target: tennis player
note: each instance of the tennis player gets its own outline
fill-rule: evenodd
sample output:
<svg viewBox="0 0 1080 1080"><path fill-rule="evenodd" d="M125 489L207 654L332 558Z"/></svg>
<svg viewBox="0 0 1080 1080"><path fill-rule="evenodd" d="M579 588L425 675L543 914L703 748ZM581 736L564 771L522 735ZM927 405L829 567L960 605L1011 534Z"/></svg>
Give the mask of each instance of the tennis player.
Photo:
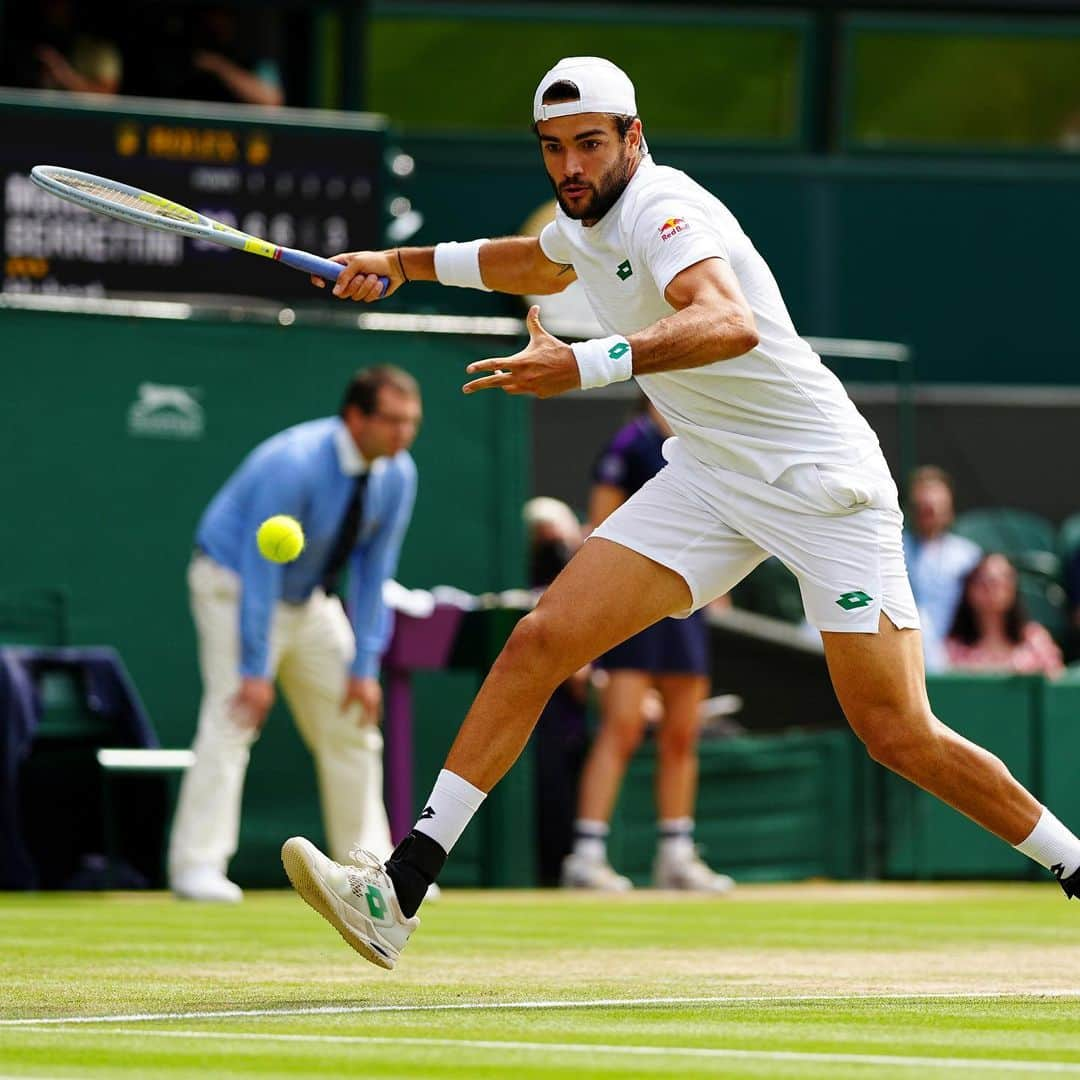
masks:
<svg viewBox="0 0 1080 1080"><path fill-rule="evenodd" d="M1053 872L1068 897L1080 895L1080 841L1014 779L1002 762L935 719L926 694L918 616L905 569L897 493L875 435L834 376L796 332L770 270L728 208L684 173L654 163L647 152L631 80L607 59L579 57L562 60L542 77L533 102L534 131L561 210L539 238L510 238L337 256L346 265L333 292L358 302L380 299L379 274L391 278L386 296L412 279L519 294L553 294L577 277L608 336L568 346L543 330L535 306L528 315L529 343L519 354L472 363L465 394L493 389L543 398L635 378L676 434L664 447L668 465L605 520L512 634L474 701L417 824L383 867L375 857L358 867L340 867L300 837L287 841L282 857L295 887L363 956L391 968L416 925L415 912L470 818L523 749L546 698L571 672L662 617L687 615L731 588L771 553L797 575L807 616L822 635L830 676L848 721L873 758L949 804Z"/></svg>

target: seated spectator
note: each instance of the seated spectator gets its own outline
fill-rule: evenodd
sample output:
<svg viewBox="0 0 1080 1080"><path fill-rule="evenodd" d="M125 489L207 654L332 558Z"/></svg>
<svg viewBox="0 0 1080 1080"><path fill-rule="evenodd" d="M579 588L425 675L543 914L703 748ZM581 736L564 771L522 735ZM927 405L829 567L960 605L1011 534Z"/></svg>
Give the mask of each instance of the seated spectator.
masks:
<svg viewBox="0 0 1080 1080"><path fill-rule="evenodd" d="M904 555L915 600L920 614L927 670L940 670L946 666L944 643L959 603L964 579L982 556L981 549L973 541L950 532L954 519L954 495L951 479L941 468L925 466L914 471L909 479L907 505L908 524L903 533Z"/></svg>
<svg viewBox="0 0 1080 1080"><path fill-rule="evenodd" d="M1062 653L1044 626L1027 617L1018 593L1016 570L1004 555L994 553L983 556L967 576L946 644L949 663L954 669L991 670L1058 675L1063 669Z"/></svg>

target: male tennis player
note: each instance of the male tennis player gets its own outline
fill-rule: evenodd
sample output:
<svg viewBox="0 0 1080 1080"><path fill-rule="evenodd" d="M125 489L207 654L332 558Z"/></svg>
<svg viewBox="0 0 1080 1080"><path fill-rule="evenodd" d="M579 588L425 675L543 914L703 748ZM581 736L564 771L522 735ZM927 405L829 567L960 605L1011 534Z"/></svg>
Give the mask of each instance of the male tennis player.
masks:
<svg viewBox="0 0 1080 1080"><path fill-rule="evenodd" d="M474 701L417 824L382 867L374 857L360 868L337 866L301 837L287 841L282 856L296 889L366 958L390 968L418 922L414 913L456 841L487 793L518 757L548 696L571 672L662 617L688 614L732 587L770 553L797 574L808 619L821 631L830 675L847 719L873 758L945 801L1055 873L1068 897L1080 894L1080 840L1025 790L997 758L947 728L932 715L925 689L918 617L904 566L897 492L874 434L835 378L796 333L770 270L727 207L688 177L649 158L630 79L606 59L581 57L562 60L542 78L535 95L532 118L561 212L538 238L511 238L338 256L346 266L333 291L361 302L380 298L378 274L390 277L387 295L410 279L529 295L556 292L577 277L609 336L569 346L543 330L535 307L528 313L529 343L519 354L469 364L468 394L491 388L546 397L635 377L676 434L665 449L669 464L605 520L512 634Z"/></svg>

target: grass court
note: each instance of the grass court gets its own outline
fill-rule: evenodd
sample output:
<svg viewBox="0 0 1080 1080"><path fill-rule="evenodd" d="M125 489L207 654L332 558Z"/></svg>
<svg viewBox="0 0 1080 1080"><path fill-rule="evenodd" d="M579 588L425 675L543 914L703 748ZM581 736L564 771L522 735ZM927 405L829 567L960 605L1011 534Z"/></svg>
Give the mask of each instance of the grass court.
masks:
<svg viewBox="0 0 1080 1080"><path fill-rule="evenodd" d="M237 907L183 904L163 894L0 894L0 1077L105 1078L309 1077L440 1078L657 1077L886 1078L1080 1076L1080 910L1050 881L1038 885L750 885L721 900L646 892L614 897L546 892L452 892L422 910L423 924L392 974L368 965L291 892L252 893Z"/></svg>

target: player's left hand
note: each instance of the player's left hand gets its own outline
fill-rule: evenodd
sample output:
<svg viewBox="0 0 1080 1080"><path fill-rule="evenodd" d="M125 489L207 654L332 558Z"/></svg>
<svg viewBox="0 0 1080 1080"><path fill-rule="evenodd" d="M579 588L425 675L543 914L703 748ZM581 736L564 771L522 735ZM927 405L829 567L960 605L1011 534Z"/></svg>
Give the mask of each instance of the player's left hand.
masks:
<svg viewBox="0 0 1080 1080"><path fill-rule="evenodd" d="M342 704L342 711L347 711L354 703L360 706L360 724L377 724L381 722L382 702L382 690L378 679L373 677L362 677L350 676Z"/></svg>
<svg viewBox="0 0 1080 1080"><path fill-rule="evenodd" d="M530 337L528 345L521 351L509 357L488 359L472 363L466 368L468 374L489 373L464 385L463 391L467 394L486 389L501 389L510 394L531 394L540 398L549 398L580 387L580 377L576 359L570 346L551 335L541 325L539 319L539 307L534 305L529 311L526 322Z"/></svg>

